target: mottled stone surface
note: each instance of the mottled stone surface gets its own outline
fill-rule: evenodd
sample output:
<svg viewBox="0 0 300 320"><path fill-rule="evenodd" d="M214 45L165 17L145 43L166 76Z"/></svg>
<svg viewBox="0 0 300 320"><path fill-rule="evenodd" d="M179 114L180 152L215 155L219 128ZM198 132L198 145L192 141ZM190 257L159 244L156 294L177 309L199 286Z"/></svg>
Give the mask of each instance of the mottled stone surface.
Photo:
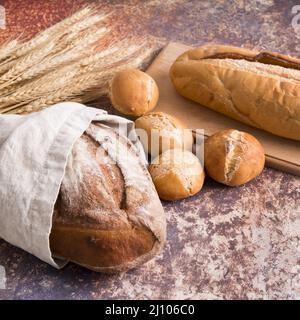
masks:
<svg viewBox="0 0 300 320"><path fill-rule="evenodd" d="M0 279L0 299L75 299L210 299L280 299L300 299L300 178L266 168L261 176L245 186L238 188L225 187L208 179L202 191L194 197L182 201L164 203L168 221L168 240L164 250L156 259L137 269L121 275L101 275L71 264L62 270L58 271L19 249L0 240L0 264L5 269L6 281ZM300 56L298 43L300 33L291 26L293 1L252 0L248 1L185 1L179 0L155 1L99 1L103 9L114 7L117 18L114 25L120 35L132 35L150 34L164 41L173 40L195 45L210 42L232 44L284 52ZM28 37L66 16L89 1L78 0L54 1L0 0L7 10L7 29L0 31L0 40L22 33ZM6 289L1 289L5 281Z"/></svg>

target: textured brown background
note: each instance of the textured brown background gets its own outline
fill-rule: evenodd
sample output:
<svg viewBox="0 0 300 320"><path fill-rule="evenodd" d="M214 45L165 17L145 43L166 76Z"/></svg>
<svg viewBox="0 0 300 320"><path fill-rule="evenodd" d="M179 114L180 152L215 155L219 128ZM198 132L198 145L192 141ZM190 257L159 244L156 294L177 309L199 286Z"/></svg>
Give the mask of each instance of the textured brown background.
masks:
<svg viewBox="0 0 300 320"><path fill-rule="evenodd" d="M0 263L6 270L7 290L0 290L0 299L61 299L128 299L255 299L293 299L300 298L300 178L266 168L261 176L247 185L239 188L228 188L207 179L205 186L199 194L183 201L164 203L168 221L168 240L164 250L156 259L137 269L124 274L109 276L95 273L72 264L59 271L41 262L32 256L0 240ZM121 35L133 35L149 34L159 38L164 42L171 40L197 45L207 42L213 42L247 46L299 55L299 44L300 33L292 28L291 21L293 16L291 10L296 1L257 0L215 1L100 1L101 7L115 10L114 29ZM0 31L0 41L21 34L30 37L36 32L58 21L84 5L96 1L70 0L61 1L23 0L0 1L6 7L7 19L7 28Z"/></svg>

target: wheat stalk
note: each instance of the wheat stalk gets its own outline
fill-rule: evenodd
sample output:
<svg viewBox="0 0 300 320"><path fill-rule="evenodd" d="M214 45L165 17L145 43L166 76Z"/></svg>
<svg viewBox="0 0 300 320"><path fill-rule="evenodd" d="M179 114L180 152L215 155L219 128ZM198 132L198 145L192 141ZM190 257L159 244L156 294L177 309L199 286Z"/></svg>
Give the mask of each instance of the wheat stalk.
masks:
<svg viewBox="0 0 300 320"><path fill-rule="evenodd" d="M7 72L0 77L0 88L2 88L9 85L11 81L15 79L20 73L30 67L36 63L41 61L43 57L44 57L49 54L54 47L55 43L51 42L49 42L39 50L33 52L27 55L23 58L22 58L14 64L14 66L10 68Z"/></svg>
<svg viewBox="0 0 300 320"><path fill-rule="evenodd" d="M86 17L90 15L94 12L94 7L90 6L89 7L85 7L71 16L44 30L39 33L34 37L30 40L24 43L12 53L12 59L18 58L24 55L40 46L48 41L53 35L58 34L67 29L78 21L82 20Z"/></svg>
<svg viewBox="0 0 300 320"><path fill-rule="evenodd" d="M13 42L7 44L8 48L4 45L0 46L0 113L27 113L37 111L50 105L62 101L69 100L81 102L87 102L95 99L107 93L108 83L115 73L119 70L130 67L138 67L148 58L153 50L153 46L143 39L132 39L108 43L105 37L111 32L103 26L99 28L97 24L105 22L107 14L96 14L93 7L88 7L50 28L43 31L26 43Z"/></svg>
<svg viewBox="0 0 300 320"><path fill-rule="evenodd" d="M11 53L12 52L17 48L19 44L19 40L17 39L15 39L8 42L3 43L0 48L0 61L1 61L7 58Z"/></svg>
<svg viewBox="0 0 300 320"><path fill-rule="evenodd" d="M81 63L75 63L61 68L55 73L49 73L38 79L25 85L15 92L13 92L9 95L0 98L0 104L2 108L14 105L19 105L20 102L28 103L41 96L44 96L61 88L74 83L80 84L82 75L84 75L84 81L91 79L91 76L86 76L94 74L97 77L99 77L99 83L106 81L104 77L100 82L100 78L108 72L113 65L121 61L121 59L128 60L130 56L138 55L140 48L135 45L130 46L127 50L124 50L126 56L120 54L119 45L117 45L113 48L108 49L98 53L94 56L83 59ZM52 83L51 87L49 87L49 83ZM85 83L89 86L89 82Z"/></svg>
<svg viewBox="0 0 300 320"><path fill-rule="evenodd" d="M91 7L86 7L73 15L58 23L47 29L42 31L30 40L26 42L22 42L17 39L12 40L10 43L3 45L0 49L0 57L1 65L10 61L16 59L29 53L29 52L38 48L51 38L57 34L61 36L61 33L73 33L68 35L68 39L72 39L72 37L75 37L77 33L93 24L102 20L107 16L103 15L97 15L89 17L95 10ZM3 49L5 54L1 54Z"/></svg>
<svg viewBox="0 0 300 320"><path fill-rule="evenodd" d="M104 20L110 15L108 14L100 14L102 15L96 14L98 15L93 15L84 20L80 21L76 24L72 25L67 31L66 40L69 40L77 36L82 30L87 29L92 26L95 25Z"/></svg>
<svg viewBox="0 0 300 320"><path fill-rule="evenodd" d="M15 61L16 67L11 69L11 65L13 64L10 60L5 64L0 65L0 74L2 73L2 76L0 78L0 84L7 81L12 80L20 73L24 70L31 66L36 64L40 61L39 59L44 57L53 49L61 54L75 47L77 48L77 50L83 49L92 43L96 41L99 37L104 35L106 29L102 28L100 29L88 30L82 33L76 33L86 28L92 23L96 23L104 19L104 15L94 15L78 23L71 27L71 32L64 30L64 34L57 36L56 34L53 39L41 48L36 48L21 58ZM60 39L64 37L66 32L69 36L64 39ZM19 81L25 79L26 75L20 78ZM51 32L45 33L50 37ZM32 75L30 76L34 76L34 72L31 69ZM41 67L40 65L37 65L37 69ZM3 75L8 69L10 71ZM55 52L53 50L52 54ZM12 83L7 83L10 85ZM61 49L64 48L64 51Z"/></svg>
<svg viewBox="0 0 300 320"><path fill-rule="evenodd" d="M15 61L10 61L4 64L5 65L0 65L0 76L1 76L9 70L16 64Z"/></svg>
<svg viewBox="0 0 300 320"><path fill-rule="evenodd" d="M23 72L18 66L18 71L14 70L16 75L9 75L11 80L5 84L6 88L8 86L15 85L20 82L29 80L40 75L48 72L60 66L71 63L83 57L85 53L85 49L101 37L108 31L105 27L100 29L92 30L92 32L86 32L82 37L77 39L77 41L63 51L53 56L47 57L43 60L41 64L33 64L31 68L26 65L27 57L23 67ZM29 58L29 62L30 61L36 60L37 56ZM7 73L3 77L3 79L7 78ZM2 77L0 78L0 85L2 82ZM17 71L19 74L17 75ZM13 71L10 72L13 73Z"/></svg>
<svg viewBox="0 0 300 320"><path fill-rule="evenodd" d="M33 38L27 42L22 42L14 46L10 52L5 55L5 59L1 59L0 68L0 75L7 71L13 63L17 63L19 58L23 57L28 54L35 50L37 50L43 45L52 40L56 37L60 37L64 36L67 31L75 25L78 25L78 32L81 28L85 28L88 24L81 23L89 20L89 16L94 12L94 8L90 6L91 7L86 7L66 19L39 33ZM99 22L105 16L101 15L101 16L97 15ZM75 31L73 35L69 35L69 39L76 37ZM79 23L75 23L79 20ZM80 20L83 19L83 21Z"/></svg>
<svg viewBox="0 0 300 320"><path fill-rule="evenodd" d="M93 99L103 96L104 93L107 93L107 85L109 81L115 73L125 68L140 67L143 62L147 59L152 51L152 49L146 49L135 57L129 61L113 69L109 69L100 73L96 72L92 73L88 72L76 77L74 83L70 85L56 91L31 103L24 107L19 110L20 113L26 113L30 112L37 111L43 108L61 101L70 100L76 99L76 101L83 102L87 102L87 96L91 96L91 92L93 92ZM99 84L102 84L101 89L97 92L94 88L99 88Z"/></svg>
<svg viewBox="0 0 300 320"><path fill-rule="evenodd" d="M113 64L120 61L120 56L124 58L124 54L120 54L120 47L122 47L122 42L120 44L102 51L90 57L84 58L78 63L68 64L60 68L54 73L48 73L18 88L17 91L11 89L9 92L2 91L3 93L0 99L0 105L3 107L25 101L44 94L47 94L49 90L52 91L65 85L72 81L74 77L84 73L90 72L101 71L104 67L108 68ZM132 54L137 51L139 47L132 45L130 50L126 51L127 55ZM49 85L50 82L52 85L50 89Z"/></svg>

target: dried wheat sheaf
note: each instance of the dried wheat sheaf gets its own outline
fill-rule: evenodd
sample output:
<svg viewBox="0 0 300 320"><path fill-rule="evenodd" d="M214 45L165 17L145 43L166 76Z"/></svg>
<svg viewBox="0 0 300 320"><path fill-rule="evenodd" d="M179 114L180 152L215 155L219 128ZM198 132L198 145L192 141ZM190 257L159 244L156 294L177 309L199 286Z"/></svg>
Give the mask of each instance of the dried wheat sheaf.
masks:
<svg viewBox="0 0 300 320"><path fill-rule="evenodd" d="M139 67L144 63L149 60L154 51L155 44L153 40L139 39L132 39L116 40L112 31L106 25L110 14L99 14L96 7L88 6L62 21L39 33L29 41L23 41L15 39L0 45L0 113L24 114L38 111L57 102L66 101L88 102L106 94L109 81L116 72L124 68Z"/></svg>

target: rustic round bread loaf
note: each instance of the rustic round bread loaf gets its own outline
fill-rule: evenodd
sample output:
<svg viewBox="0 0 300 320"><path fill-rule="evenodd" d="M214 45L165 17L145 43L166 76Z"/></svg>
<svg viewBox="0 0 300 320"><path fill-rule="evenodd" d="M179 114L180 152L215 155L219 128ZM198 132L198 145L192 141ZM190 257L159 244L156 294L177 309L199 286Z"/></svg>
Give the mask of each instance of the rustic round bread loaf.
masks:
<svg viewBox="0 0 300 320"><path fill-rule="evenodd" d="M139 70L135 69L128 69L119 72L114 76L110 84L110 98L113 105L117 110L124 114L129 115L136 116L140 116L154 109L157 103L159 96L159 91L156 83L152 77L145 73Z"/></svg>
<svg viewBox="0 0 300 320"><path fill-rule="evenodd" d="M185 125L175 117L170 115L163 112L151 112L139 118L135 121L135 125L136 129L144 148L146 152L150 154L154 157L169 149L182 148L191 151L193 143L193 136L191 131L187 129Z"/></svg>
<svg viewBox="0 0 300 320"><path fill-rule="evenodd" d="M171 150L168 150L161 154L160 156L153 160L152 164L149 166L149 170L158 193L160 197L165 200L176 200L185 198L193 195L200 191L203 185L205 176L204 170L198 158L194 154L189 151L180 149L175 149Z"/></svg>
<svg viewBox="0 0 300 320"><path fill-rule="evenodd" d="M237 186L245 183L253 179L261 173L264 167L265 161L264 149L258 140L253 136L247 133L232 129L228 129L216 133L210 137L205 142L204 152L205 164L205 168L208 175L218 182L231 186Z"/></svg>
<svg viewBox="0 0 300 320"><path fill-rule="evenodd" d="M81 137L76 142L68 159L65 175L63 179L53 218L53 225L50 237L50 244L53 255L76 263L93 270L104 272L119 272L135 267L151 259L162 248L166 235L166 223L163 209L146 167L139 158L129 140L105 125L96 123L91 125Z"/></svg>

